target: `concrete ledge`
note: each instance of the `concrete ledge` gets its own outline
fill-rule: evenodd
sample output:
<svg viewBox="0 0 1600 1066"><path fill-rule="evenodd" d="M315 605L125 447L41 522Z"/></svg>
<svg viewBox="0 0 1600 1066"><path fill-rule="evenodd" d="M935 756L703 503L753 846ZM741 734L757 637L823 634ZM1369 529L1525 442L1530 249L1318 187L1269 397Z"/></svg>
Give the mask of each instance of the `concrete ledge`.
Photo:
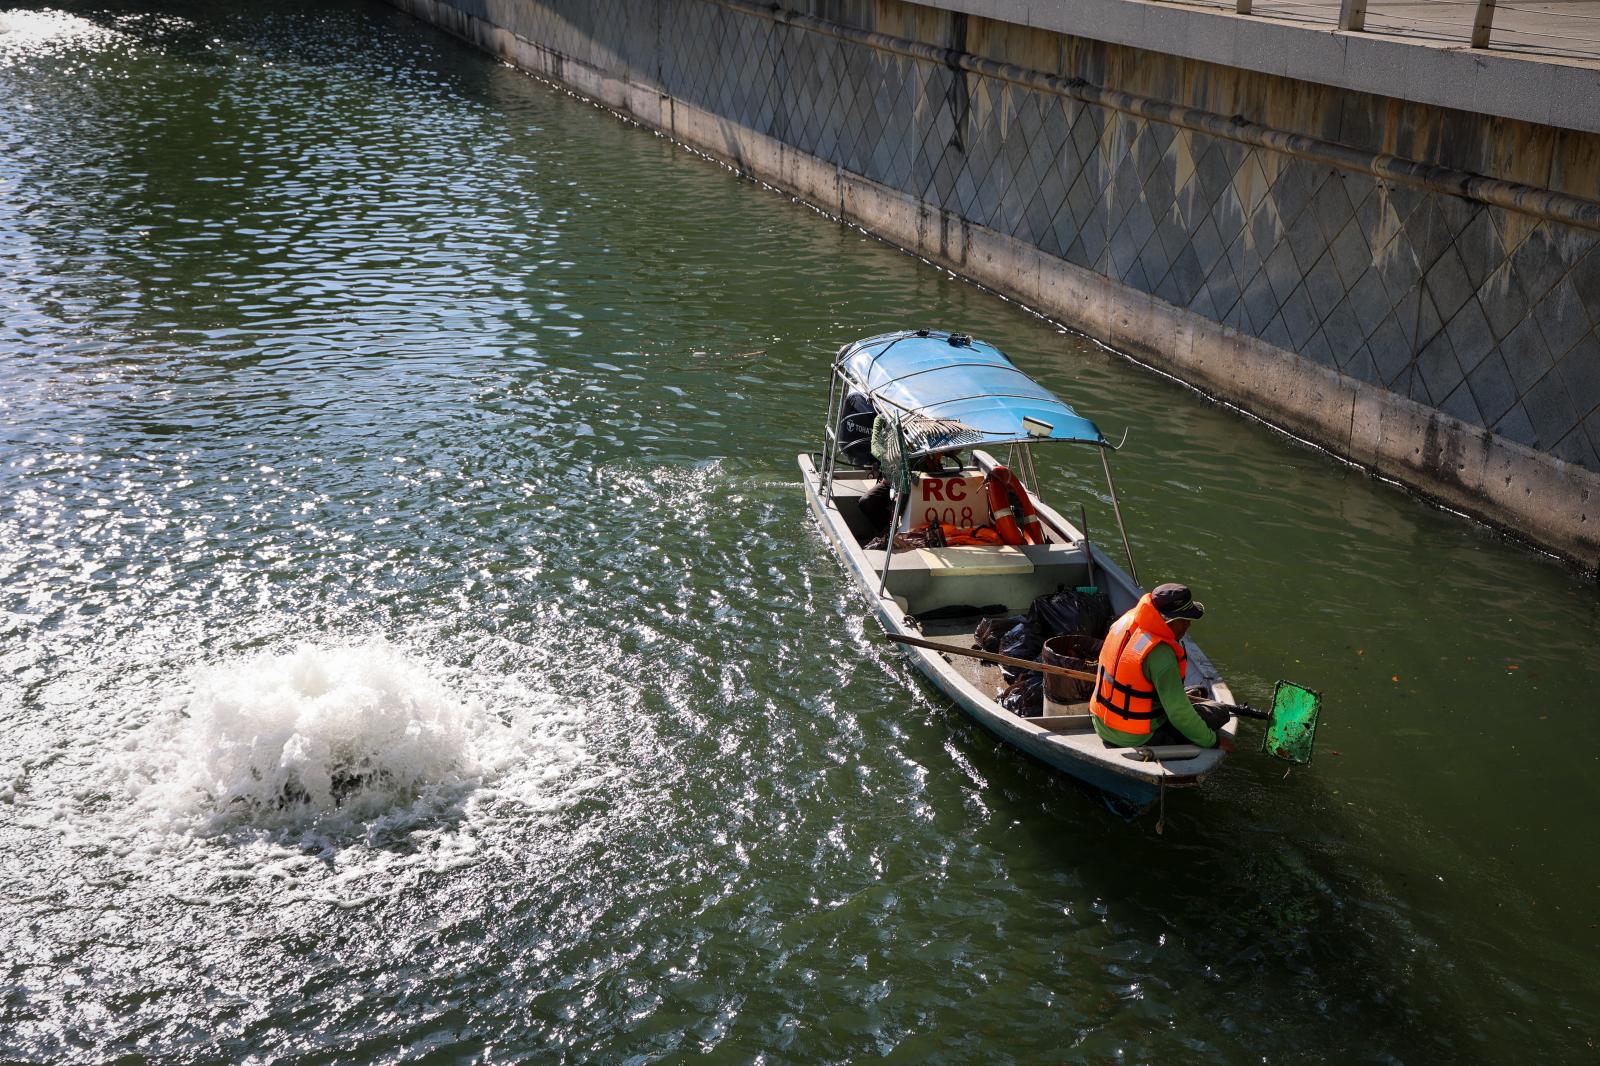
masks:
<svg viewBox="0 0 1600 1066"><path fill-rule="evenodd" d="M1518 55L1376 34L1340 32L1334 25L1321 26L1143 0L921 0L926 6L1253 71L1438 106L1593 133L1600 132L1600 69L1587 62Z"/></svg>
<svg viewBox="0 0 1600 1066"><path fill-rule="evenodd" d="M395 4L532 73L544 76L889 241L987 286L1365 467L1408 485L1447 505L1517 533L1591 570L1600 566L1600 476L1480 429L1042 252L1033 245L979 226L709 112L615 77L431 0L391 0Z"/></svg>

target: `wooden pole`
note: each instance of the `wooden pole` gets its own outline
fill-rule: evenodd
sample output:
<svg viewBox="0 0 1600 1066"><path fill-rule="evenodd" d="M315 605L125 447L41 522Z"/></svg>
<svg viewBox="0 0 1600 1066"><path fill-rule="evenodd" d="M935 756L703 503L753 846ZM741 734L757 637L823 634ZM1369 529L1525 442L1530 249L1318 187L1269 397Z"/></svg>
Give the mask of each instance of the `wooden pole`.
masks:
<svg viewBox="0 0 1600 1066"><path fill-rule="evenodd" d="M1367 4L1367 0L1341 0L1338 27L1341 31L1358 32L1363 31Z"/></svg>
<svg viewBox="0 0 1600 1066"><path fill-rule="evenodd" d="M1096 681L1096 674L1044 663L976 649L967 649L920 638L888 633L886 638L892 642L924 648L948 654L963 656L1048 674L1053 674L1084 681Z"/></svg>
<svg viewBox="0 0 1600 1066"><path fill-rule="evenodd" d="M1476 49L1485 49L1489 47L1495 8L1495 0L1478 0L1470 42L1470 47Z"/></svg>
<svg viewBox="0 0 1600 1066"><path fill-rule="evenodd" d="M1099 679L1097 674L976 649L963 648L930 640L886 632L886 637L890 642L924 648L947 654L974 658L1047 674L1053 674L1078 680L1095 682ZM1271 714L1245 705L1222 704L1212 700L1206 703L1221 707L1238 716L1270 721Z"/></svg>
<svg viewBox="0 0 1600 1066"><path fill-rule="evenodd" d="M1137 570L1131 551L1131 546L1121 512L1117 490L1110 469L1106 446L1102 446L1100 452L1104 471L1111 497L1114 515L1118 525L1129 566L1130 575L1136 585L1140 585Z"/></svg>

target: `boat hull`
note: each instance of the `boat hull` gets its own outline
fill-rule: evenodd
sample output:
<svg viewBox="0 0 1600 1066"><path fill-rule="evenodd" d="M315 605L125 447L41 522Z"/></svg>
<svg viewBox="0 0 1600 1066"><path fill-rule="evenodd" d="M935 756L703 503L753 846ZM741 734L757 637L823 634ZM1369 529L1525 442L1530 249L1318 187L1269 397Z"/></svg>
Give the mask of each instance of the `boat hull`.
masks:
<svg viewBox="0 0 1600 1066"><path fill-rule="evenodd" d="M1193 787L1222 760L1223 752L1209 749L1194 758L1164 763L1144 763L1131 759L1127 750L1107 748L1094 733L1068 738L1018 716L975 687L938 652L901 645L901 650L927 679L974 720L1005 743L1039 761L1115 799L1117 808L1137 812L1154 805L1165 788ZM883 628L890 634L918 636L921 632L914 620L908 619L904 604L887 592L879 594L881 576L851 533L836 505L824 498L816 462L807 454L798 457L809 507L834 553L846 566ZM1132 580L1101 561L1096 564L1103 580L1122 580L1132 590ZM1217 678L1214 685L1219 699L1231 699ZM1047 512L1059 526L1065 524L1052 512ZM1225 729L1231 734L1235 725L1231 721ZM1209 664L1201 655L1199 661L1209 670Z"/></svg>

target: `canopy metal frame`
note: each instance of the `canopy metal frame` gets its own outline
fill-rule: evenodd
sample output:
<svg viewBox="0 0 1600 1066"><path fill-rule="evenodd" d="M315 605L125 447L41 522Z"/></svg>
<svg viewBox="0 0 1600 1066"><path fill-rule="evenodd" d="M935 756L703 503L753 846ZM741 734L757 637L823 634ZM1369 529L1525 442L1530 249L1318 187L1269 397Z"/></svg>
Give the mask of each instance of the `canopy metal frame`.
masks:
<svg viewBox="0 0 1600 1066"><path fill-rule="evenodd" d="M1017 442L1107 443L1097 427L1039 384L994 346L962 336L934 330L883 334L843 346L833 361L834 373L842 375L847 389L867 394L880 409L887 406L925 419L961 422L986 439L979 445L994 448ZM909 450L908 459L951 449L938 445Z"/></svg>
<svg viewBox="0 0 1600 1066"><path fill-rule="evenodd" d="M869 388L846 369L845 360L863 342L855 342L840 349L833 363L824 431L824 450L821 474L823 505L836 507L832 491L839 460L838 428L846 399L852 391L864 393L879 412L889 408L906 413L917 413L915 409L880 396L877 390ZM1040 483L1033 453L1035 444L1086 445L1098 448L1112 508L1132 578L1139 585L1138 573L1109 460L1109 453L1121 447L1103 439L1096 441L1051 440L1047 437L979 442L959 449L931 448L907 452L908 459L972 448L1009 446L1020 461L1013 460L1037 492ZM897 493L890 523L890 537L879 578L878 596L884 596L893 556L892 534L897 530L905 508L904 494ZM915 335L907 334L895 338L874 356L874 363L905 336ZM1014 370L1024 377L1028 376L1017 367L992 364L998 368Z"/></svg>

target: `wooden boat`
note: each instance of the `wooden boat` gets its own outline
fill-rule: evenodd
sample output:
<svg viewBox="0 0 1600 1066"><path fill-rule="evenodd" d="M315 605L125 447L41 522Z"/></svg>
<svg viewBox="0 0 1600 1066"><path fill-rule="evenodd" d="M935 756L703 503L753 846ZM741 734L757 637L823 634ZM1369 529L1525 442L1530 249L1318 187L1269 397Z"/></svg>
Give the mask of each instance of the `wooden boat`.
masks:
<svg viewBox="0 0 1600 1066"><path fill-rule="evenodd" d="M848 455L862 452L840 425L852 412L880 422L883 475L897 486L890 527L903 531L934 518L962 526L966 507L978 509L975 519L992 518L985 496L974 488L998 463L989 449L1006 449L1006 467L1036 488L1035 450L1046 444L1098 449L1125 551L1129 547L1107 453L1114 449L1095 425L1033 381L993 346L960 335L920 329L868 338L842 347L833 365L823 452L798 456L809 506L888 634L918 638L951 648L950 654L923 647L901 646L919 670L977 722L1020 751L1103 792L1121 809L1143 810L1167 789L1197 786L1226 756L1219 748L1130 749L1107 746L1094 730L1087 703L1048 706L1043 717L1021 717L998 702L1005 681L993 665L956 653L973 647L974 627L988 613L1024 613L1036 597L1065 588L1096 586L1108 595L1115 616L1131 608L1143 593L1135 578L1093 548L1085 534L1026 487L1022 487L1037 514L1042 543L886 550L866 547L875 532L859 510L862 499L879 482L876 474L852 466ZM1231 693L1207 657L1187 639L1186 687L1199 687L1219 702L1233 703ZM966 451L960 470L947 466L935 474L913 469L922 461ZM1237 718L1223 728L1232 737Z"/></svg>

